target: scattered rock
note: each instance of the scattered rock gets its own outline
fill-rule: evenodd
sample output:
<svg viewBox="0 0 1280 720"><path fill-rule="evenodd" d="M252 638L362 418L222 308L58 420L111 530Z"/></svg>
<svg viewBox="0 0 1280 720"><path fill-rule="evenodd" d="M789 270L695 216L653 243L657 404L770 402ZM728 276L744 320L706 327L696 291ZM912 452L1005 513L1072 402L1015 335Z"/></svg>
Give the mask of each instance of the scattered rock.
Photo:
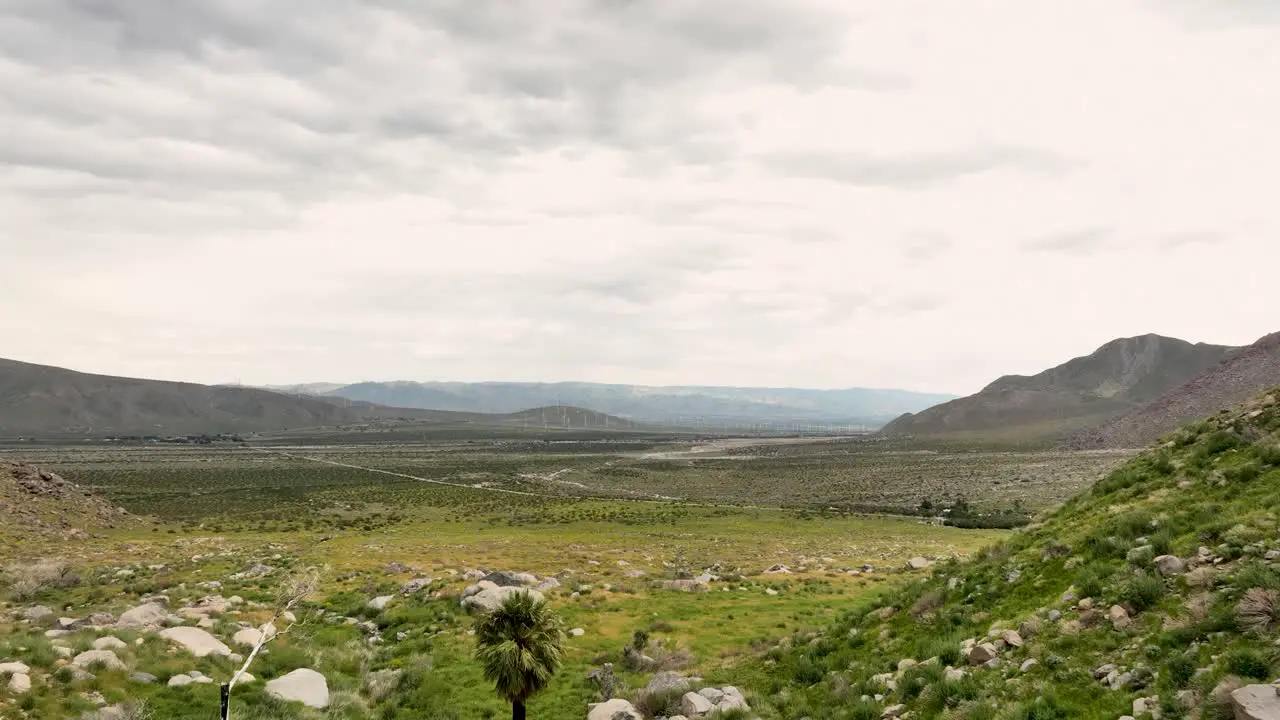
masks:
<svg viewBox="0 0 1280 720"><path fill-rule="evenodd" d="M694 718L700 718L710 713L714 706L710 700L697 693L689 692L684 695L681 700L681 712L685 715Z"/></svg>
<svg viewBox="0 0 1280 720"><path fill-rule="evenodd" d="M20 662L8 662L4 663L0 663L0 674L27 674L30 672L30 668L24 663Z"/></svg>
<svg viewBox="0 0 1280 720"><path fill-rule="evenodd" d="M407 582L401 589L401 593L405 595L411 595L419 592L434 582L434 578L416 578Z"/></svg>
<svg viewBox="0 0 1280 720"><path fill-rule="evenodd" d="M111 650L90 650L77 655L71 662L72 667L86 670L93 666L100 665L110 670L126 669L125 665Z"/></svg>
<svg viewBox="0 0 1280 720"><path fill-rule="evenodd" d="M1001 638L1008 646L1017 647L1022 647L1024 643L1023 639L1019 633L1015 631L1010 630L1002 632Z"/></svg>
<svg viewBox="0 0 1280 720"><path fill-rule="evenodd" d="M108 636L96 639L91 646L96 650L123 650L129 648L126 643L115 637Z"/></svg>
<svg viewBox="0 0 1280 720"><path fill-rule="evenodd" d="M384 574L401 574L410 572L410 568L403 564L398 562L393 562L385 567L383 570Z"/></svg>
<svg viewBox="0 0 1280 720"><path fill-rule="evenodd" d="M367 603L367 606L372 609L379 610L385 609L390 602L394 599L394 596L389 595L376 597Z"/></svg>
<svg viewBox="0 0 1280 720"><path fill-rule="evenodd" d="M897 704L885 708L881 714L881 718L890 719L895 719L901 717L906 711L906 705L902 704Z"/></svg>
<svg viewBox="0 0 1280 720"><path fill-rule="evenodd" d="M967 659L970 664L975 666L984 664L992 660L997 658L997 649L992 643L984 643L976 645L968 652Z"/></svg>
<svg viewBox="0 0 1280 720"><path fill-rule="evenodd" d="M34 624L44 624L52 622L56 619L54 612L50 609L44 606L37 605L24 610L21 616L24 620Z"/></svg>
<svg viewBox="0 0 1280 720"><path fill-rule="evenodd" d="M131 609L122 614L116 623L116 627L124 629L150 629L162 627L168 615L168 611L158 603L150 602Z"/></svg>
<svg viewBox="0 0 1280 720"><path fill-rule="evenodd" d="M476 586L471 586L465 591L461 604L464 609L471 611L490 612L498 607L511 595L517 593L526 593L532 596L536 601L542 601L543 597L540 592L528 588L517 586L497 586L488 581L487 586L474 593L469 592Z"/></svg>
<svg viewBox="0 0 1280 720"><path fill-rule="evenodd" d="M689 681L679 673L670 671L656 673L647 685L644 691L645 694L663 693L675 690L687 690L689 687Z"/></svg>
<svg viewBox="0 0 1280 720"><path fill-rule="evenodd" d="M31 690L32 684L30 676L24 673L15 673L10 676L8 687L9 692L16 695L25 694Z"/></svg>
<svg viewBox="0 0 1280 720"><path fill-rule="evenodd" d="M762 574L792 574L792 570L785 565L781 564L775 564L764 570Z"/></svg>
<svg viewBox="0 0 1280 720"><path fill-rule="evenodd" d="M934 563L923 557L914 557L909 559L906 564L909 569L916 570L924 569L929 567Z"/></svg>
<svg viewBox="0 0 1280 720"><path fill-rule="evenodd" d="M1179 557L1172 555L1163 555L1153 559L1157 570L1162 576L1167 577L1180 574L1186 571L1186 563Z"/></svg>
<svg viewBox="0 0 1280 720"><path fill-rule="evenodd" d="M706 592L711 589L707 584L691 579L666 580L663 584L664 589L674 590L684 592Z"/></svg>
<svg viewBox="0 0 1280 720"><path fill-rule="evenodd" d="M313 708L323 709L329 706L329 692L325 677L314 670L304 668L295 670L279 678L269 681L266 685L267 694L286 701L296 701Z"/></svg>
<svg viewBox="0 0 1280 720"><path fill-rule="evenodd" d="M1125 609L1118 605L1113 605L1108 612L1108 618L1111 622L1114 628L1118 630L1122 630L1128 627L1132 622L1130 617Z"/></svg>
<svg viewBox="0 0 1280 720"><path fill-rule="evenodd" d="M179 645L196 657L201 658L210 655L228 656L231 652L230 648L204 630L198 628L185 626L166 629L160 632L160 637Z"/></svg>
<svg viewBox="0 0 1280 720"><path fill-rule="evenodd" d="M1026 673L1038 664L1037 660L1033 658L1025 661L1020 667L1020 673Z"/></svg>
<svg viewBox="0 0 1280 720"><path fill-rule="evenodd" d="M568 634L573 637L581 637L586 634L585 630L581 628L574 628L569 630Z"/></svg>
<svg viewBox="0 0 1280 720"><path fill-rule="evenodd" d="M129 677L130 681L142 684L155 684L159 679L154 675L143 672L134 672Z"/></svg>
<svg viewBox="0 0 1280 720"><path fill-rule="evenodd" d="M643 716L639 712L630 702L622 699L612 699L606 702L590 705L587 720L643 720Z"/></svg>
<svg viewBox="0 0 1280 720"><path fill-rule="evenodd" d="M1273 685L1250 685L1233 691L1230 695L1230 701L1236 720L1275 720L1280 717L1280 698L1277 694L1277 687Z"/></svg>
<svg viewBox="0 0 1280 720"><path fill-rule="evenodd" d="M180 687L189 685L195 682L195 679L185 674L172 675L166 684L170 687Z"/></svg>

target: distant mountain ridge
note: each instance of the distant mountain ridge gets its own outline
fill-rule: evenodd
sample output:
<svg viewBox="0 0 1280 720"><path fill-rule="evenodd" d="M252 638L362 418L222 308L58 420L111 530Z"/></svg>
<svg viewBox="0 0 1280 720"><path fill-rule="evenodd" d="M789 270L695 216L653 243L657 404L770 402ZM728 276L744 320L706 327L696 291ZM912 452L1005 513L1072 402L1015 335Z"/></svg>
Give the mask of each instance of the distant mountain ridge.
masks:
<svg viewBox="0 0 1280 720"><path fill-rule="evenodd" d="M1223 361L1138 408L1099 427L1079 433L1069 444L1075 447L1141 447L1194 419L1211 415L1222 408L1237 405L1265 390L1280 386L1280 331L1263 337L1251 345L1231 351Z"/></svg>
<svg viewBox="0 0 1280 720"><path fill-rule="evenodd" d="M1179 386L1222 361L1236 348L1202 343L1194 344L1179 339L1150 334L1110 341L1087 356L1079 357L1032 376L1011 375L997 379L977 394L947 402L919 413L904 415L885 426L881 432L886 435L932 436L959 433L1018 433L1030 439L1061 437L1114 419Z"/></svg>
<svg viewBox="0 0 1280 720"><path fill-rule="evenodd" d="M356 383L320 392L322 396L347 398L391 406L489 413L511 413L535 406L563 404L588 408L599 412L647 422L672 423L699 418L737 423L778 421L881 424L905 412L918 411L956 396L891 389L854 388L833 390L699 386L650 386L573 382L551 383L513 382L427 382L393 381ZM279 390L307 392L330 384L315 383L307 385L275 386Z"/></svg>
<svg viewBox="0 0 1280 720"><path fill-rule="evenodd" d="M159 436L272 431L400 420L510 424L534 424L546 417L548 427L595 428L623 428L629 424L621 419L574 407L520 409L525 412L499 415L444 410L394 407L337 397L285 393L261 388L207 385L99 375L0 358L0 437L71 435L152 435Z"/></svg>

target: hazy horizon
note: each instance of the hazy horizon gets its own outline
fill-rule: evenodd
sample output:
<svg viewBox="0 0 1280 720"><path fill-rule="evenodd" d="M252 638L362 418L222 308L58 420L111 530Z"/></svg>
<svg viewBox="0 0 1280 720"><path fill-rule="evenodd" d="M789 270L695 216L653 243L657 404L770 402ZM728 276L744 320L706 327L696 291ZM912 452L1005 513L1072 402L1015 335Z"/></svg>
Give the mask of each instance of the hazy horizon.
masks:
<svg viewBox="0 0 1280 720"><path fill-rule="evenodd" d="M0 356L103 374L209 383L280 384L377 378L823 388L888 388L966 395L1007 374L1033 374L1120 337L1157 333L1191 341L1242 346L1277 329L1270 288L1280 248L1274 193L1280 182L1279 10L1260 2L994 0L979 6L822 0L607 3L588 1L416 4L319 0L304 13L285 3L97 3L19 0L0 11L0 305Z"/></svg>

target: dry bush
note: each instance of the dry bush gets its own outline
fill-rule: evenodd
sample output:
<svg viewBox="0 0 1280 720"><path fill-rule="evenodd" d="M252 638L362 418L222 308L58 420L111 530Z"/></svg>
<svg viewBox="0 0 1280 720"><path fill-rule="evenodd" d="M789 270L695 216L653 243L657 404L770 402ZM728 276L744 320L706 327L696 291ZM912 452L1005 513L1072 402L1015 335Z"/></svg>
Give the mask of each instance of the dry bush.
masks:
<svg viewBox="0 0 1280 720"><path fill-rule="evenodd" d="M935 591L931 591L921 596L912 607L910 612L914 617L918 618L934 611L940 607L943 603L943 598L942 593Z"/></svg>
<svg viewBox="0 0 1280 720"><path fill-rule="evenodd" d="M1257 588L1252 588L1245 592L1237 608L1237 619L1241 627L1247 631L1266 632L1280 627L1280 591Z"/></svg>
<svg viewBox="0 0 1280 720"><path fill-rule="evenodd" d="M9 565L5 570L4 576L14 599L20 601L31 599L44 590L60 587L69 587L79 583L79 577L71 571L65 562L59 559L44 559L33 563Z"/></svg>

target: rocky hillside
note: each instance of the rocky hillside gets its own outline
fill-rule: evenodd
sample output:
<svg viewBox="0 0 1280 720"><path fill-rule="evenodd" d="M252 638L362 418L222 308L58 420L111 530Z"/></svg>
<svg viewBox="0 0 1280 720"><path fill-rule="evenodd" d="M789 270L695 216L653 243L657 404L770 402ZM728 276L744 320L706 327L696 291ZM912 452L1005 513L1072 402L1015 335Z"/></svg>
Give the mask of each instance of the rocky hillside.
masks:
<svg viewBox="0 0 1280 720"><path fill-rule="evenodd" d="M85 489L53 473L31 465L0 460L0 535L13 536L28 536L32 534L61 537L76 537L92 529L113 527L134 521L127 513Z"/></svg>
<svg viewBox="0 0 1280 720"><path fill-rule="evenodd" d="M1162 395L1144 406L1075 439L1073 444L1082 447L1140 447L1192 420L1211 414L1220 408L1238 404L1266 388L1280 385L1280 333L1274 333L1232 353L1223 361L1184 384Z"/></svg>
<svg viewBox="0 0 1280 720"><path fill-rule="evenodd" d="M1111 341L1093 352L1032 376L1004 376L976 394L938 405L916 414L903 415L882 429L883 434L926 436L969 433L1019 435L1028 439L1059 438L1082 428L1096 426L1136 408L1191 379L1220 362L1233 349L1227 346L1196 344L1155 334Z"/></svg>
<svg viewBox="0 0 1280 720"><path fill-rule="evenodd" d="M794 636L760 660L760 685L777 717L842 718L1236 718L1242 720L1280 717L1280 699L1272 682L1280 672L1280 526L1280 389L1235 410L1177 431L1166 444L1149 450L1033 526L968 562L934 565L931 575L849 615L829 631Z"/></svg>

